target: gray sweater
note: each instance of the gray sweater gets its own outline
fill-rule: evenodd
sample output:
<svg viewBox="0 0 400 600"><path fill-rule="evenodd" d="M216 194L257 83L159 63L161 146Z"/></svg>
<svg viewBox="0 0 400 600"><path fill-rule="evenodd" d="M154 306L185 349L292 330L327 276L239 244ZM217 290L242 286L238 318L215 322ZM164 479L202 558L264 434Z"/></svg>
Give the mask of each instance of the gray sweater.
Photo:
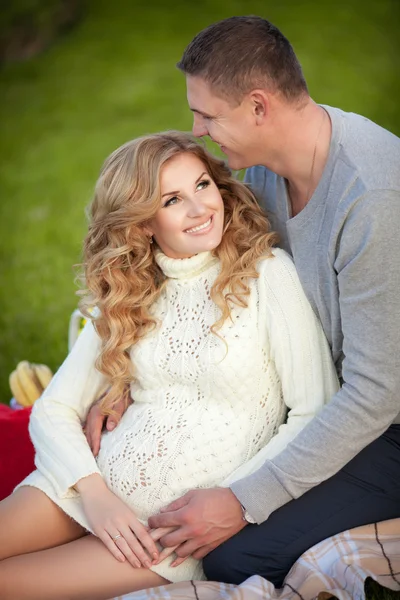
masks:
<svg viewBox="0 0 400 600"><path fill-rule="evenodd" d="M276 458L267 461L253 474L231 485L232 490L249 512L259 523L267 519L273 511L333 475L366 446L384 432L390 424L400 422L400 139L362 116L325 106L332 122L332 136L328 160L318 187L306 207L295 217L291 218L285 180L260 165L248 170L245 178L267 213L273 229L280 233L282 247L292 255L306 294L325 331L342 385L341 389L324 408Z"/></svg>

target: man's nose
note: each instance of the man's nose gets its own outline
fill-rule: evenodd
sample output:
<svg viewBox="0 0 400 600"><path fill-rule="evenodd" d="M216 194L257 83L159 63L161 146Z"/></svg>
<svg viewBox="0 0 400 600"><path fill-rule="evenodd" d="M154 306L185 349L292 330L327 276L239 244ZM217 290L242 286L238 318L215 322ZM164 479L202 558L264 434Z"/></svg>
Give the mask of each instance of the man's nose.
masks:
<svg viewBox="0 0 400 600"><path fill-rule="evenodd" d="M199 115L194 115L193 125L192 130L193 135L196 137L202 137L208 135L208 131L206 125L205 127L204 118Z"/></svg>

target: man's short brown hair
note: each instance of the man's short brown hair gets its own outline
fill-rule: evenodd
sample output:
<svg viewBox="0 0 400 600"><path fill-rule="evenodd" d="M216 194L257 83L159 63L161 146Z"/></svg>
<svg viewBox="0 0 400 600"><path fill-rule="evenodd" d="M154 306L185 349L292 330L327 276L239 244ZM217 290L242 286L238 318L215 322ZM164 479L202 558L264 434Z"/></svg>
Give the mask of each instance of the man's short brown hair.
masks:
<svg viewBox="0 0 400 600"><path fill-rule="evenodd" d="M200 32L187 47L177 67L187 75L199 76L209 83L216 93L231 101L240 103L244 95L253 89L261 88L280 93L289 101L294 101L309 93L300 64L289 41L275 26L265 19L255 16L234 16L215 23Z"/></svg>

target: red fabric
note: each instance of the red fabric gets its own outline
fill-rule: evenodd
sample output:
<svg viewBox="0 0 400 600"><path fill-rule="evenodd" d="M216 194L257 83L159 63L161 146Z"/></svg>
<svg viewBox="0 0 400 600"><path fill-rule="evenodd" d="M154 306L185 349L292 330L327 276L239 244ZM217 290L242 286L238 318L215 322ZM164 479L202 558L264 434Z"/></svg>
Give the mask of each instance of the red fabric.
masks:
<svg viewBox="0 0 400 600"><path fill-rule="evenodd" d="M17 484L25 477L34 470L34 449L28 433L28 424L31 411L31 407L18 410L13 410L8 406L0 404L0 500L9 495Z"/></svg>

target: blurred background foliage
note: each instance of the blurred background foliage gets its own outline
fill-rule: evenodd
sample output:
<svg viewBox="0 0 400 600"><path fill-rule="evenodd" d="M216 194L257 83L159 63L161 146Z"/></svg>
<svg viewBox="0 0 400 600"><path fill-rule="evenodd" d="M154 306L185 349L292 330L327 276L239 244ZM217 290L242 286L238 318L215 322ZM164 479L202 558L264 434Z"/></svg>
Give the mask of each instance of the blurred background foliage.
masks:
<svg viewBox="0 0 400 600"><path fill-rule="evenodd" d="M0 264L1 280L0 303L0 402L9 401L8 374L21 359L45 363L55 370L66 355L69 317L77 302L72 265L79 262L82 240L87 226L84 213L103 159L120 144L138 135L170 128L190 130L191 116L186 104L184 76L174 67L186 45L198 31L212 22L231 15L257 14L267 18L279 26L292 42L302 63L312 96L317 101L364 114L399 135L400 131L398 60L400 4L398 0L327 0L323 1L207 0L189 1L137 0L16 0L0 3L0 59L3 63L0 73Z"/></svg>
<svg viewBox="0 0 400 600"><path fill-rule="evenodd" d="M45 49L64 31L75 24L81 14L82 2L78 0L22 0L6 1L0 2L0 62L8 62L16 60L26 60L36 55Z"/></svg>

